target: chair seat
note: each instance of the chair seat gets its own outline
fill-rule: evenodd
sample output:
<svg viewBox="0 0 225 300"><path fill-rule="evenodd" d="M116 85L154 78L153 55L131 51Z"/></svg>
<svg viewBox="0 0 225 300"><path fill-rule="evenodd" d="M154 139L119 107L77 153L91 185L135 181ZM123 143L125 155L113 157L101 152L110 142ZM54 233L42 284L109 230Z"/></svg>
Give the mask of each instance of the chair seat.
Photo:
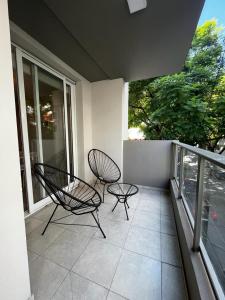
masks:
<svg viewBox="0 0 225 300"><path fill-rule="evenodd" d="M74 186L66 188L66 192L70 194L72 196L68 196L64 194L64 193L60 191L56 192L57 197L55 197L55 202L60 205L61 205L67 210L75 213L76 214L82 214L86 212L91 212L95 210L101 203L101 199L98 194L96 194L95 190L92 189L94 188L89 187L85 184L80 184L75 187ZM59 199L56 198L61 198L59 202Z"/></svg>
<svg viewBox="0 0 225 300"><path fill-rule="evenodd" d="M68 225L63 223L56 223L67 216L51 221L59 205L61 206L66 210L71 212L72 214L79 215L90 213L94 219L104 238L106 237L100 225L98 216L97 212L100 205L102 201L100 196L96 189L81 179L69 173L49 165L41 163L36 163L33 168L33 172L40 183L45 189L50 198L55 202L56 206L45 228L42 233L43 236L49 224L52 223ZM65 182L68 182L68 186L65 188ZM93 226L91 225L85 225L88 226ZM96 217L94 214L95 211Z"/></svg>
<svg viewBox="0 0 225 300"><path fill-rule="evenodd" d="M112 183L116 182L120 179L121 175L120 169L119 169L118 165L114 162L112 158L110 158L107 154L100 150L96 149L93 149L89 151L88 156L88 162L91 169L94 175L101 181L107 183Z"/></svg>
<svg viewBox="0 0 225 300"><path fill-rule="evenodd" d="M116 182L119 180L121 176L121 172L118 166L107 154L100 150L96 149L91 149L88 154L88 162L91 170L96 177L97 178L94 187L98 182L103 186L102 197L103 201L101 202L104 202L104 197L105 187L107 184L111 184Z"/></svg>

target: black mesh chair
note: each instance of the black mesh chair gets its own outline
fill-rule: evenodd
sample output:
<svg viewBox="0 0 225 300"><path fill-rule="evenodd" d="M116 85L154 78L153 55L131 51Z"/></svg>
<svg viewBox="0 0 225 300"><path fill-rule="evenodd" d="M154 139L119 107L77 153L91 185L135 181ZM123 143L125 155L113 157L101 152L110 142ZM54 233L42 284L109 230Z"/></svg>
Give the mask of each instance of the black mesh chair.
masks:
<svg viewBox="0 0 225 300"><path fill-rule="evenodd" d="M107 154L100 150L97 149L93 149L89 151L88 156L88 162L91 169L93 173L96 177L97 178L94 187L99 183L103 186L102 197L104 203L105 188L106 184L111 184L116 182L120 179L121 175L121 172L118 166Z"/></svg>
<svg viewBox="0 0 225 300"><path fill-rule="evenodd" d="M52 214L47 224L42 233L43 236L47 228L50 223L69 225L75 225L97 227L99 228L104 238L106 237L100 225L98 214L98 208L101 204L101 197L95 188L94 188L84 181L64 171L51 166L46 164L36 163L33 167L34 174L49 196L53 201L56 205ZM72 215L82 215L84 214L91 214L93 217L97 225L70 224L57 222ZM56 211L59 206L61 206L67 211L72 212L64 217L53 220L52 219ZM68 186L65 186L65 182L68 182L68 179L74 179Z"/></svg>

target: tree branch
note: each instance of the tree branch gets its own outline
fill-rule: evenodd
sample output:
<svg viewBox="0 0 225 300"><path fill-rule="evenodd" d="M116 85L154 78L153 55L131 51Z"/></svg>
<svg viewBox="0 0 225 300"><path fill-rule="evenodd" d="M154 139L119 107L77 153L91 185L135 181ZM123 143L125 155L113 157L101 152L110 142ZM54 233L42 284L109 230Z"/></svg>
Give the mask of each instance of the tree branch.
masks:
<svg viewBox="0 0 225 300"><path fill-rule="evenodd" d="M209 139L206 140L206 142L208 142L212 141L217 140L217 143L222 137L223 139L224 135L221 136Z"/></svg>
<svg viewBox="0 0 225 300"><path fill-rule="evenodd" d="M147 113L144 108L140 106L136 106L131 104L129 104L129 108L130 107L134 109L138 109L142 111L145 115L146 119L147 117L147 124L151 125L149 124L151 124L151 120L149 118ZM145 124L146 122L146 121L144 122Z"/></svg>

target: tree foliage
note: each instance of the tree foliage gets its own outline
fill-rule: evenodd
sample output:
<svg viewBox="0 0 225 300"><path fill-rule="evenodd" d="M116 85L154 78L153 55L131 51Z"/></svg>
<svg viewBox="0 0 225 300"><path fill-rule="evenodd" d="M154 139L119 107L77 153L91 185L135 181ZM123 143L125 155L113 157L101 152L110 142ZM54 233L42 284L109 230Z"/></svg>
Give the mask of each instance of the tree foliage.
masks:
<svg viewBox="0 0 225 300"><path fill-rule="evenodd" d="M140 127L144 132L146 139L177 139L182 142L207 148L213 151L219 139L225 136L225 80L224 57L224 40L223 29L217 25L216 20L210 20L197 28L192 44L183 68L181 72L175 74L147 80L136 81L129 84L129 127Z"/></svg>

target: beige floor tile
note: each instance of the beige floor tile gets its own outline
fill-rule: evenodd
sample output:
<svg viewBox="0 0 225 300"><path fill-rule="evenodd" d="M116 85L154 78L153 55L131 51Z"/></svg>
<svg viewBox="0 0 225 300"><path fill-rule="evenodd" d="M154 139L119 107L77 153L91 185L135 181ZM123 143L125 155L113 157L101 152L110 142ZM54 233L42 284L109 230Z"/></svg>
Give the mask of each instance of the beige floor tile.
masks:
<svg viewBox="0 0 225 300"><path fill-rule="evenodd" d="M131 300L145 300L149 299L153 300L157 300L161 299L161 262L136 254L126 251L124 251L120 260L111 288L111 290L117 293L122 296Z"/></svg>
<svg viewBox="0 0 225 300"><path fill-rule="evenodd" d="M78 274L99 284L105 286L103 287L109 288L111 284L121 253L121 248L117 247L105 242L93 239L90 243L73 268L73 271Z"/></svg>
<svg viewBox="0 0 225 300"><path fill-rule="evenodd" d="M52 299L53 300L105 300L107 296L108 292L108 290L103 287L92 282L86 279L81 277L78 275L72 272L68 274L66 278L57 291Z"/></svg>
<svg viewBox="0 0 225 300"><path fill-rule="evenodd" d="M67 270L61 267L56 264L45 259L41 257L38 257L38 258L31 262L29 268L30 266L30 274L31 288L32 292L35 296L35 300L50 299L53 295L64 279L68 272Z"/></svg>
<svg viewBox="0 0 225 300"><path fill-rule="evenodd" d="M76 261L84 251L88 243L90 238L83 234L79 234L74 232L65 230L47 249L44 253L44 256L50 260L70 270Z"/></svg>
<svg viewBox="0 0 225 300"><path fill-rule="evenodd" d="M132 226L129 232L125 245L125 249L135 252L139 254L147 256L160 261L161 259L160 235L160 233L156 231L153 231L146 229L140 227Z"/></svg>

